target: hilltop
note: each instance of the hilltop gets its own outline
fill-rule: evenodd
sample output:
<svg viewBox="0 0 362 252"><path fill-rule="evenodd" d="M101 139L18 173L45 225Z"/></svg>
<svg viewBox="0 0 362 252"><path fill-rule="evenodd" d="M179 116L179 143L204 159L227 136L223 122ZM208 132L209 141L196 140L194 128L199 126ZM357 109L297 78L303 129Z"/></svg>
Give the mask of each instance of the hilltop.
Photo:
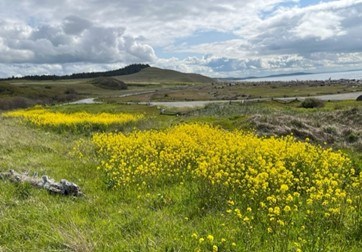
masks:
<svg viewBox="0 0 362 252"><path fill-rule="evenodd" d="M147 67L136 73L117 77L117 79L121 80L127 83L149 83L147 84L155 83L159 84L160 83L209 83L214 82L214 79L198 74L188 73L184 73L172 70L164 69L153 67Z"/></svg>

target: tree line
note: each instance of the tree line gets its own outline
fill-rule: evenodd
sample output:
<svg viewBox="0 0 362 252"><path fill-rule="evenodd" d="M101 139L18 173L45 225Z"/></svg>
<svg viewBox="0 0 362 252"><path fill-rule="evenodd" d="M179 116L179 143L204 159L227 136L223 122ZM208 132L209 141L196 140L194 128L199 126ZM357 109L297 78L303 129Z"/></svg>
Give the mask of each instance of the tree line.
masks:
<svg viewBox="0 0 362 252"><path fill-rule="evenodd" d="M29 75L21 77L13 77L2 79L3 80L19 79L30 80L56 80L77 79L92 78L103 77L107 77L132 74L139 72L143 69L150 67L150 65L146 64L132 64L122 68L118 69L109 71L99 72L76 73L69 75L64 75L60 76L56 75Z"/></svg>

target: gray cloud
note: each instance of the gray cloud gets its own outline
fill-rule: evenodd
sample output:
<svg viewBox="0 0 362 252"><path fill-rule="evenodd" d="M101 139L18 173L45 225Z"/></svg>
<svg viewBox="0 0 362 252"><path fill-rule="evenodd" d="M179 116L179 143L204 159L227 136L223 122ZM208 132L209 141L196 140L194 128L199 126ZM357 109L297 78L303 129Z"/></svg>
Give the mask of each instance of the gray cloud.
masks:
<svg viewBox="0 0 362 252"><path fill-rule="evenodd" d="M0 28L0 50L3 56L0 58L0 62L5 63L35 63L39 64L56 63L83 62L95 63L130 62L151 62L155 57L152 47L133 37L124 34L125 28L120 26L112 27L99 26L95 25L89 21L75 16L70 16L63 19L61 23L48 25L49 24L43 24L37 27L33 27L20 23L13 23L2 21L2 28Z"/></svg>
<svg viewBox="0 0 362 252"><path fill-rule="evenodd" d="M92 26L91 22L85 19L75 16L69 16L65 18L63 24L63 29L66 34L77 35L81 33L88 28Z"/></svg>

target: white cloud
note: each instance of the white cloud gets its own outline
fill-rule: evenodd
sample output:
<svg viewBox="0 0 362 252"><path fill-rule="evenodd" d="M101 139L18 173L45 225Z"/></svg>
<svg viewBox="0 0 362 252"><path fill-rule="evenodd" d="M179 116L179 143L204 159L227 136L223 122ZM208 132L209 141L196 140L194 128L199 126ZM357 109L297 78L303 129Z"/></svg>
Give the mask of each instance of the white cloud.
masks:
<svg viewBox="0 0 362 252"><path fill-rule="evenodd" d="M333 37L344 35L347 33L342 30L341 23L343 17L330 12L322 12L324 11L316 13L308 13L304 15L301 19L299 23L292 31L296 36L302 39L309 38L317 38L323 40Z"/></svg>
<svg viewBox="0 0 362 252"><path fill-rule="evenodd" d="M157 66L189 72L197 72L215 76L258 74L276 72L312 70L321 71L330 68L362 68L362 38L360 34L362 29L362 0L324 1L301 8L298 0L249 0L237 1L225 0L185 1L133 0L68 0L64 1L38 0L16 1L5 0L0 2L0 64L11 72L29 73L30 69L35 73L55 71L59 73L68 73L72 70L93 69L105 69L137 62L147 62ZM233 34L232 38L219 41L189 43L188 39L197 32L211 32ZM154 47L159 52L166 52L171 58L163 58L155 53Z"/></svg>

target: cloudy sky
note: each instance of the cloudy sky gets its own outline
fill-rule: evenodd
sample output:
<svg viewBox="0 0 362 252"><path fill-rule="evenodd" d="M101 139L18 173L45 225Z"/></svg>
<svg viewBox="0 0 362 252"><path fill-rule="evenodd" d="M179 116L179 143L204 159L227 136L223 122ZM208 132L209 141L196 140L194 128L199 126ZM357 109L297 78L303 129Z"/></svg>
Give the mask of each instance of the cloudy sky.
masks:
<svg viewBox="0 0 362 252"><path fill-rule="evenodd" d="M316 0L115 0L0 0L0 77L4 77L37 74L65 74L88 71L100 71L119 68L132 63L147 63L153 66L203 74L214 77L243 77L253 75L259 76L302 71L315 72L362 69L362 0L320 1Z"/></svg>

